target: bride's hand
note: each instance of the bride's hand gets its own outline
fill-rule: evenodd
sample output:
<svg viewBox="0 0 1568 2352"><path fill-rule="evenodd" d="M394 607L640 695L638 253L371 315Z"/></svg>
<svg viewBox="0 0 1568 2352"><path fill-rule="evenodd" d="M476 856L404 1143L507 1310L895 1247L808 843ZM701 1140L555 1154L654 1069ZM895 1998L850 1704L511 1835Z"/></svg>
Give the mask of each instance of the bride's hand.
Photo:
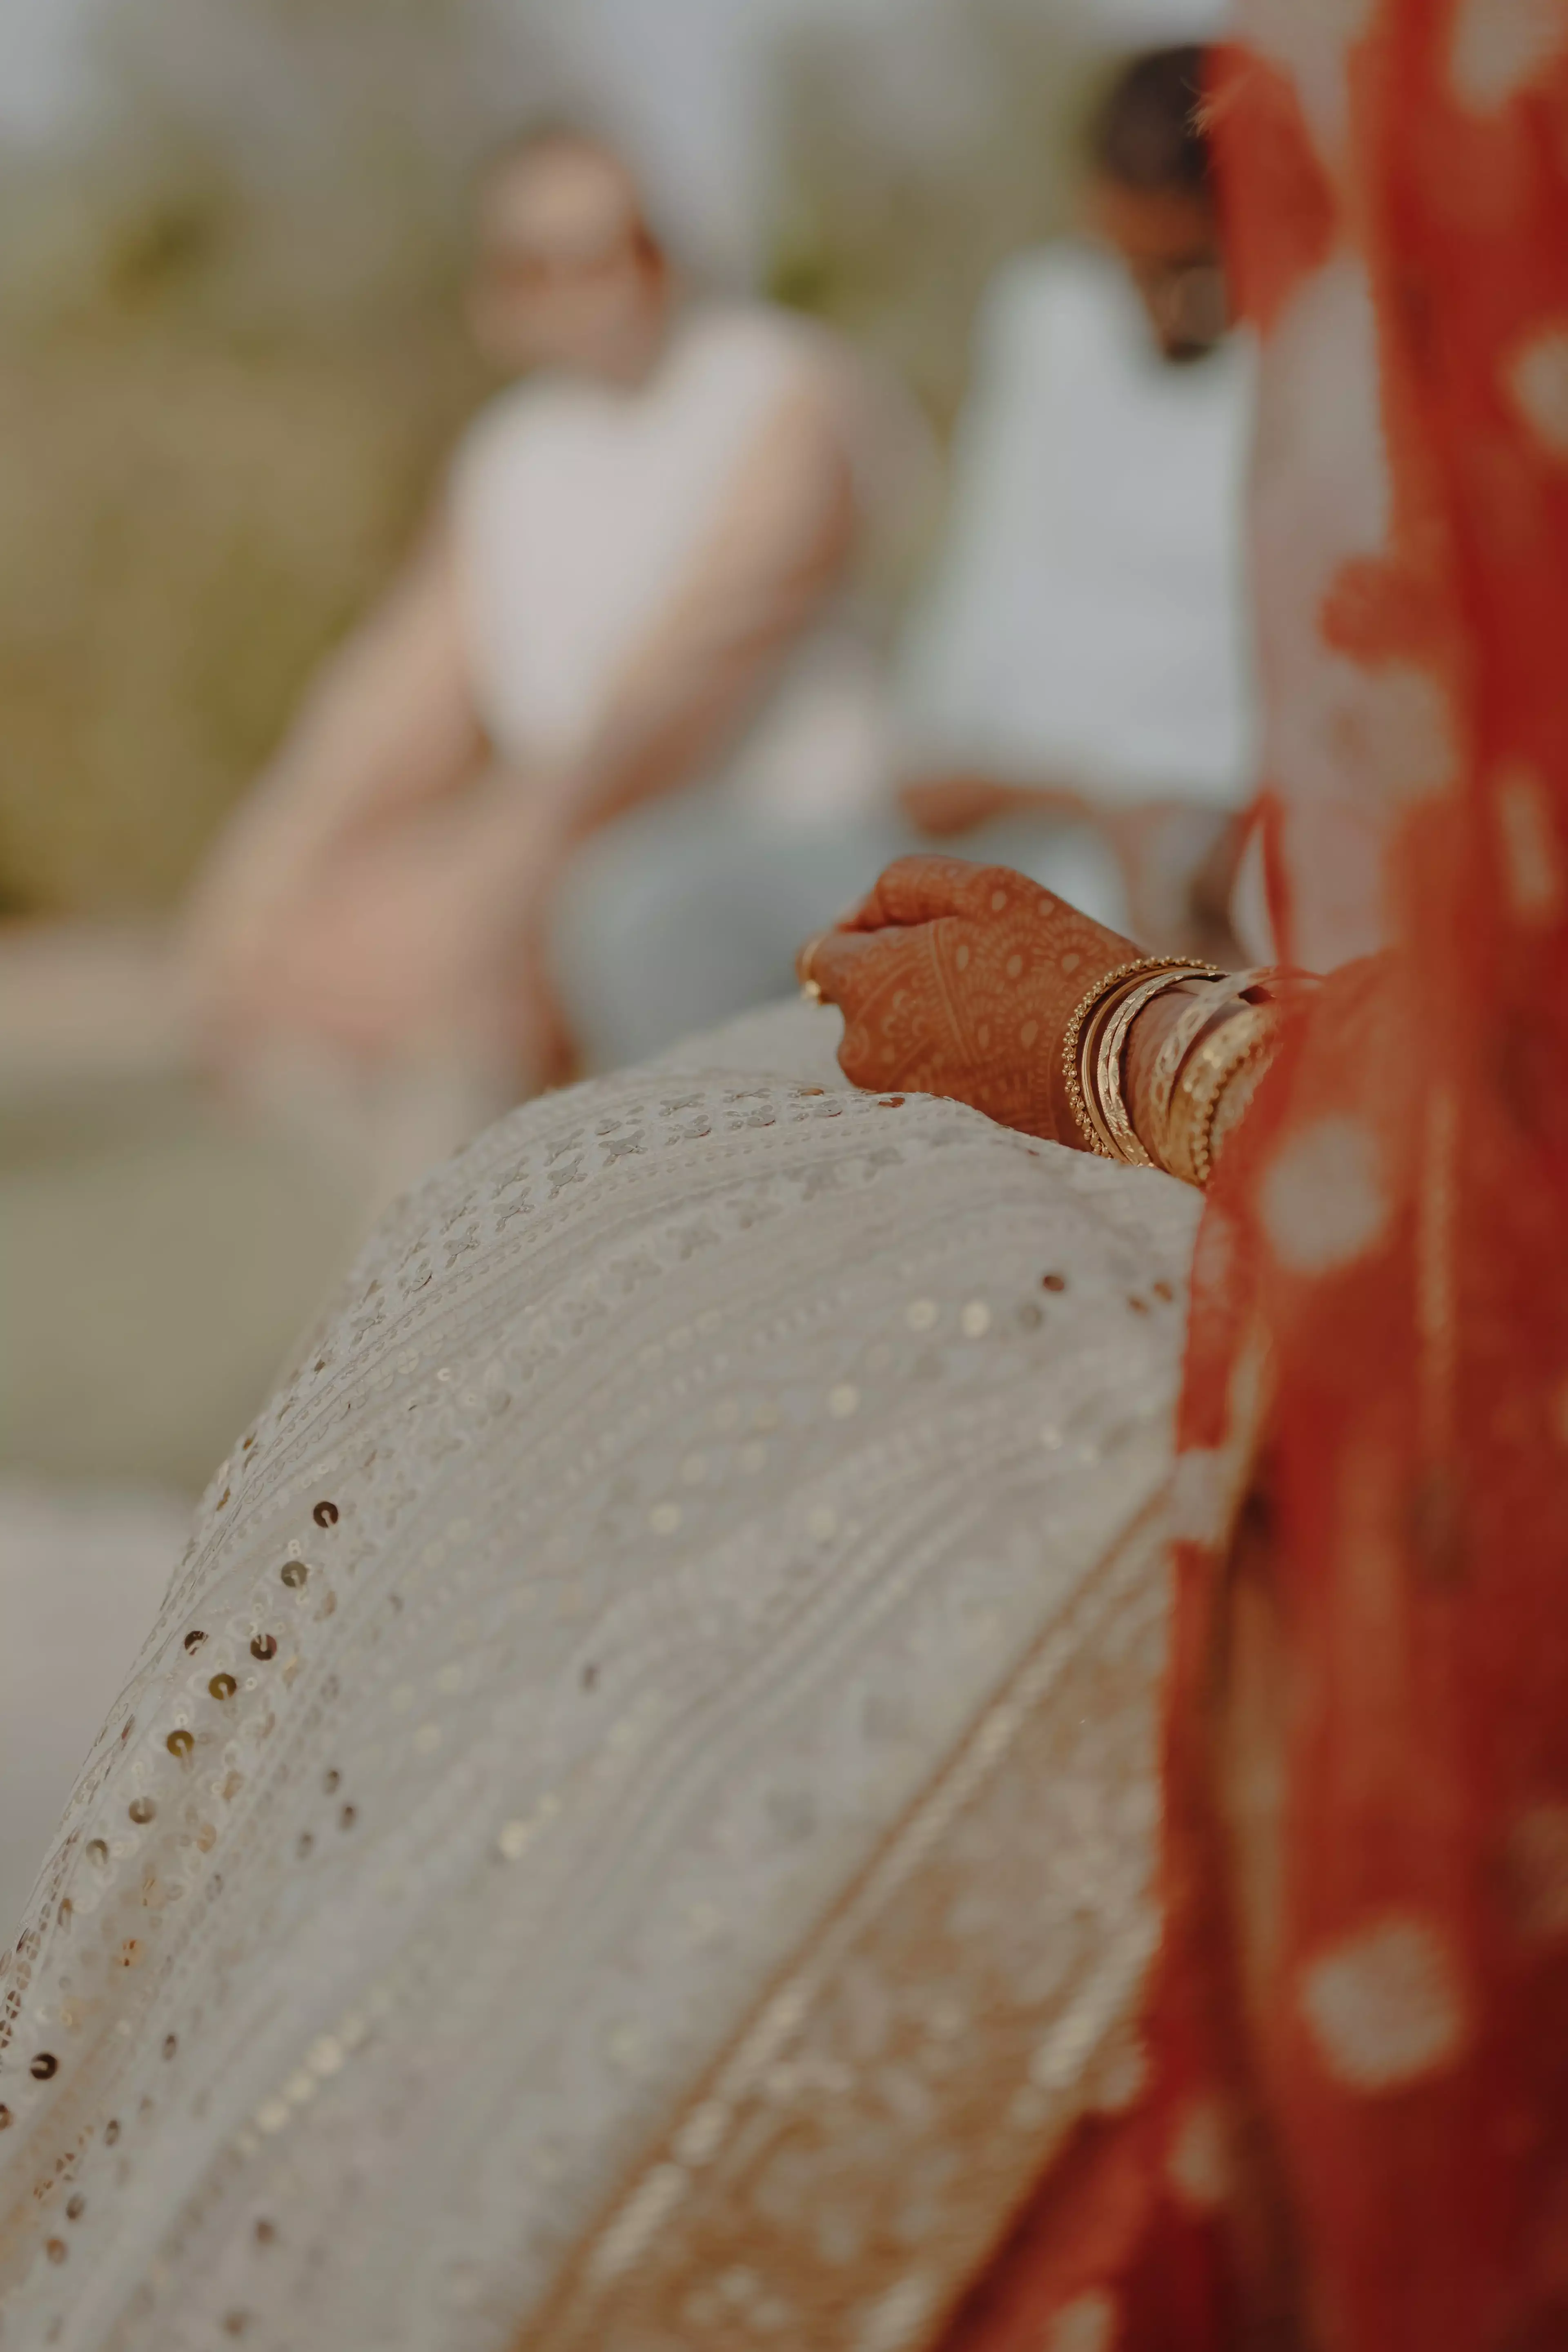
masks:
<svg viewBox="0 0 1568 2352"><path fill-rule="evenodd" d="M1096 978L1139 956L1139 949L1016 871L931 856L904 857L889 867L854 914L801 950L800 973L844 1013L846 1027L838 1060L852 1082L869 1088L905 1087L964 1101L1004 1125L1073 1145L1083 1141L1068 1105L1060 1067L1063 1036L1073 1011Z"/></svg>

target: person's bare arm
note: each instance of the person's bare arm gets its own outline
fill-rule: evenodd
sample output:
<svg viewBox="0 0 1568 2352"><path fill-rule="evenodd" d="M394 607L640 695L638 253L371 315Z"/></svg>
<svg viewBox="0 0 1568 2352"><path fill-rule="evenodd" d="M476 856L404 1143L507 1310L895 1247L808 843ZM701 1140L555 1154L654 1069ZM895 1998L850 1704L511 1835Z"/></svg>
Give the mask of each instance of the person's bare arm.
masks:
<svg viewBox="0 0 1568 2352"><path fill-rule="evenodd" d="M475 773L483 756L483 740L473 698L449 530L444 522L436 529L372 617L357 630L319 677L279 754L221 837L193 895L184 937L187 951L198 965L239 958L298 891L312 887L324 863L353 833L458 788Z"/></svg>

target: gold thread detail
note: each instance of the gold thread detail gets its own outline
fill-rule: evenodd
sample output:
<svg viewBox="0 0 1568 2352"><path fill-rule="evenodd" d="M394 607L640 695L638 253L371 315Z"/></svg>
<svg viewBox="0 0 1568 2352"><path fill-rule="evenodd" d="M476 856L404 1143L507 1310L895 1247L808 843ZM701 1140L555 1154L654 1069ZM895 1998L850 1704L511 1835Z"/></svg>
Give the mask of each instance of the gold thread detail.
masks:
<svg viewBox="0 0 1568 2352"><path fill-rule="evenodd" d="M513 2352L626 2352L657 2339L696 2352L734 2352L738 2313L712 2283L730 2276L784 2340L829 2352L926 2341L930 2323L984 2263L1026 2189L1122 2066L1157 1937L1146 1851L1135 1837L1102 1867L1095 1950L1062 1978L1031 1984L1008 1965L1020 1924L1016 1906L995 1898L998 1871L1015 1886L1051 1876L1053 1854L1067 1877L1035 1890L1045 1936L1053 1898L1078 1887L1069 1822L1025 1801L1026 1793L1083 1784L1077 1743L1121 1726L1117 1763L1097 1750L1095 1771L1121 1790L1154 1780L1159 1671L1163 1652L1165 1496L1162 1494L1089 1574L1068 1609L1049 1626L706 2076L696 2081L514 2341ZM864 2168L868 2194L856 2261L847 2266L829 2224L860 2148L885 2141L889 2075L921 2087L904 2132L904 2163ZM872 2322L911 2279L908 2186L925 2160L919 2283L926 2326L879 2334ZM864 2020L847 1986L894 1988L874 2063L860 2047ZM1106 1824L1080 1829L1104 1853ZM954 2146L967 2152L957 2167L935 2160Z"/></svg>

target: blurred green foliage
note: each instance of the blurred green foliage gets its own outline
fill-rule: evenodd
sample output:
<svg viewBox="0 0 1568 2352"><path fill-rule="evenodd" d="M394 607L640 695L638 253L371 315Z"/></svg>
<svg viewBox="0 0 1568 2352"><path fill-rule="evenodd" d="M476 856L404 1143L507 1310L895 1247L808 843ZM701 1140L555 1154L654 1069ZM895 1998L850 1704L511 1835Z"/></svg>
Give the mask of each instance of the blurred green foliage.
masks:
<svg viewBox="0 0 1568 2352"><path fill-rule="evenodd" d="M521 119L570 106L551 59L552 0L516 0L502 58L487 0L140 0L103 16L100 113L68 148L0 161L0 909L129 914L165 907L279 736L312 666L384 580L438 484L444 448L484 387L462 331L460 296L468 193L476 159ZM784 53L775 110L783 158L771 284L778 297L838 322L906 373L940 423L951 421L963 388L971 311L995 260L1064 220L1084 61L1019 0L921 0L931 42L889 40L888 16L823 16Z"/></svg>
<svg viewBox="0 0 1568 2352"><path fill-rule="evenodd" d="M142 0L105 22L111 101L69 148L0 163L0 899L15 911L127 913L168 904L216 824L272 747L313 664L384 578L437 482L442 448L483 387L460 328L463 198L475 153L498 127L481 92L484 23L459 0L235 0L212 12L179 0Z"/></svg>
<svg viewBox="0 0 1568 2352"><path fill-rule="evenodd" d="M990 276L1005 256L1061 231L1071 220L1081 121L1104 62L1067 17L1010 0L957 0L943 11L928 10L924 44L900 43L885 18L819 20L789 53L781 97L786 167L771 283L777 299L814 310L870 346L906 377L941 428L952 425L965 386L973 315Z"/></svg>

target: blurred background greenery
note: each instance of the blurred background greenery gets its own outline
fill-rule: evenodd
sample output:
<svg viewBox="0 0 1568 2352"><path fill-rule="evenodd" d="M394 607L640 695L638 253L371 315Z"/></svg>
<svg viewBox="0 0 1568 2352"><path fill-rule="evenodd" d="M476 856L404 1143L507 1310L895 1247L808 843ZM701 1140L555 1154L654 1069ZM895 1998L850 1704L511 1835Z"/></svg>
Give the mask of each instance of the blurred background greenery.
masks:
<svg viewBox="0 0 1568 2352"><path fill-rule="evenodd" d="M702 276L760 286L847 329L906 375L943 432L963 392L972 311L994 262L1068 220L1078 128L1111 47L1173 37L1162 0L0 0L0 910L10 954L0 975L0 1934L21 1900L77 1764L154 1610L198 1488L295 1350L365 1219L364 1177L331 1144L329 1104L312 1126L226 1097L141 1035L135 1002L110 1037L94 992L88 1066L51 1044L72 1024L72 971L146 952L209 839L274 747L315 664L381 586L436 492L457 429L489 388L464 336L461 288L474 169L499 141L540 117L574 119L625 143L672 247Z"/></svg>
<svg viewBox="0 0 1568 2352"><path fill-rule="evenodd" d="M486 389L461 330L466 196L478 159L531 116L586 112L615 126L617 99L563 42L556 0L128 0L92 17L82 42L94 102L60 137L0 146L0 905L13 914L142 916L170 905L215 827L272 747L313 664L383 581L434 490L455 429ZM727 251L784 299L845 325L907 373L940 426L950 422L963 387L969 318L990 268L1004 253L1061 225L1068 205L1075 135L1100 58L1092 23L1019 0L946 0L871 8L847 5L779 14L768 47L763 107L769 162L757 217Z"/></svg>

